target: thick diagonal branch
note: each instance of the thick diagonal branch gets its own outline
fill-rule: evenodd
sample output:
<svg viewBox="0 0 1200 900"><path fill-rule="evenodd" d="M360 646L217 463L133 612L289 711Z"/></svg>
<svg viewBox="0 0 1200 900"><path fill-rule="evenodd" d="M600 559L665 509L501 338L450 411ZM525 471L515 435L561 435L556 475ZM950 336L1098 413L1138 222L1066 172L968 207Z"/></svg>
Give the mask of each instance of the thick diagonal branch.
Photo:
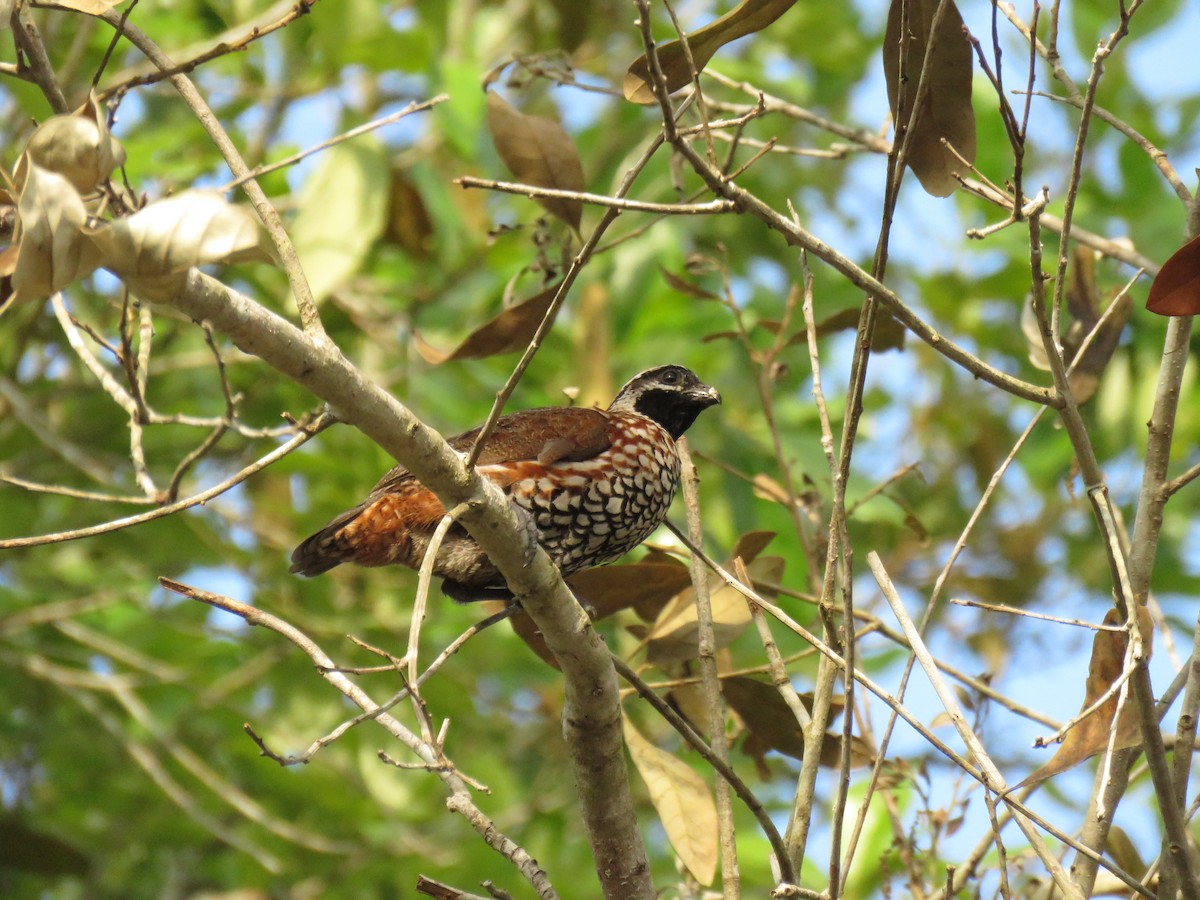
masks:
<svg viewBox="0 0 1200 900"><path fill-rule="evenodd" d="M400 462L437 495L447 509L465 505L459 519L492 559L544 636L561 667L565 683L564 732L574 767L582 814L606 898L653 898L644 845L637 827L624 760L616 676L605 645L543 551L537 550L529 563L529 539L508 502L496 487L464 464L436 431L425 425L397 400L363 376L326 337L304 332L247 297L194 270L180 293L170 299L175 308L197 321L206 321L240 347L328 402L340 419L357 427Z"/></svg>

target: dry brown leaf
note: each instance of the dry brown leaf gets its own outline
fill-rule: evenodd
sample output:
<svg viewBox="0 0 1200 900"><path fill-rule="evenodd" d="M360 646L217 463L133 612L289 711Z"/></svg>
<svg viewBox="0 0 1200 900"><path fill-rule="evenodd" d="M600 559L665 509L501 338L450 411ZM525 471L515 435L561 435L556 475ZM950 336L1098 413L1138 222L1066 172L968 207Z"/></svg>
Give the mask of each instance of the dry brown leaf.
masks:
<svg viewBox="0 0 1200 900"><path fill-rule="evenodd" d="M747 731L740 750L754 760L760 776L766 779L771 775L764 759L767 752L776 751L797 759L804 759L804 740L793 712L772 684L741 676L722 680L722 686L726 700L742 721ZM830 769L840 766L843 735L838 732L827 732L822 743L820 764ZM867 744L856 736L852 736L850 753L851 767L858 768L872 764L874 759ZM805 695L801 698L806 708L811 709L812 695ZM844 705L842 700L834 699L834 713L840 712Z"/></svg>
<svg viewBox="0 0 1200 900"><path fill-rule="evenodd" d="M19 253L19 247L14 244L10 244L0 251L0 278L8 278L14 273Z"/></svg>
<svg viewBox="0 0 1200 900"><path fill-rule="evenodd" d="M11 280L18 300L36 300L44 298L89 274L101 264L101 253L84 232L86 210L78 192L64 176L29 164L18 204L19 225L18 256Z"/></svg>
<svg viewBox="0 0 1200 900"><path fill-rule="evenodd" d="M579 155L570 137L559 123L548 118L521 113L494 91L487 93L488 128L502 161L518 181L536 186L569 191L584 191L585 180ZM581 222L582 201L557 198L535 197L535 201L549 212L565 221L578 233Z"/></svg>
<svg viewBox="0 0 1200 900"><path fill-rule="evenodd" d="M966 37L961 16L953 2L949 2L939 26L929 72L929 87L909 138L907 163L928 194L940 197L949 196L959 185L953 174L967 168L941 143L943 138L969 163L974 162L976 150L975 120L971 100L973 58L970 44ZM883 58L889 105L898 126L907 125L929 42L934 14L940 0L891 0L884 41ZM904 108L897 108L902 86L904 90ZM901 86L900 77L902 53L905 81ZM900 32L906 14L907 36Z"/></svg>
<svg viewBox="0 0 1200 900"><path fill-rule="evenodd" d="M722 16L688 36L688 45L697 73L701 71L723 45L769 26L793 5L797 0L745 0ZM665 77L668 93L678 90L693 80L682 41L673 40L656 48L656 55ZM655 98L647 55L642 55L630 65L623 83L624 96L629 101L644 105L655 103Z"/></svg>
<svg viewBox="0 0 1200 900"><path fill-rule="evenodd" d="M1105 850L1123 870L1134 878L1141 881L1148 869L1148 865L1141 857L1137 849L1125 831L1114 824L1109 830L1105 843Z"/></svg>
<svg viewBox="0 0 1200 900"><path fill-rule="evenodd" d="M679 714L684 717L698 734L708 739L710 733L709 724L709 715L704 686L698 682L692 682L679 685L671 689L667 695L667 699Z"/></svg>
<svg viewBox="0 0 1200 900"><path fill-rule="evenodd" d="M409 253L422 258L428 258L434 230L432 221L419 189L400 168L392 168L390 184L390 199L387 223L384 236Z"/></svg>
<svg viewBox="0 0 1200 900"><path fill-rule="evenodd" d="M718 857L718 833L716 808L709 787L701 776L681 759L651 744L640 734L627 717L623 717L625 740L633 762L649 791L650 797L672 847L693 877L702 885L710 885L715 877Z"/></svg>
<svg viewBox="0 0 1200 900"><path fill-rule="evenodd" d="M1013 790L1040 782L1072 767L1093 755L1106 750L1116 714L1118 697L1114 694L1095 711L1072 728L1052 758ZM1098 631L1093 642L1093 647L1081 710L1089 708L1115 683L1122 673L1128 642L1128 632ZM1142 739L1135 695L1129 691L1116 724L1117 734L1113 745L1116 750L1140 745ZM1137 614L1148 656L1150 651L1153 628L1145 607L1137 606ZM1104 621L1108 626L1119 622L1117 611L1110 609Z"/></svg>
<svg viewBox="0 0 1200 900"><path fill-rule="evenodd" d="M760 530L743 533L738 539L730 555L730 560L740 559L749 566L758 556L771 542L777 533L772 531Z"/></svg>
<svg viewBox="0 0 1200 900"><path fill-rule="evenodd" d="M872 351L879 352L894 349L903 349L905 341L905 328L888 310L882 309L877 312L872 340ZM816 324L816 333L818 338L842 331L857 329L861 314L860 308L851 307L832 314ZM788 345L803 344L807 342L807 332L799 331L789 339Z"/></svg>
<svg viewBox="0 0 1200 900"><path fill-rule="evenodd" d="M89 96L88 101L74 113L51 117L37 128L26 145L25 154L29 162L65 177L79 193L85 194L91 191L125 161L125 150L109 132L105 115L94 96ZM25 165L18 166L18 182L24 174Z"/></svg>
<svg viewBox="0 0 1200 900"><path fill-rule="evenodd" d="M595 611L594 619L601 619L626 608L634 608L640 617L647 621L653 620L662 606L691 583L688 567L667 563L642 562L632 564L599 567L580 572L567 578L567 583L583 605Z"/></svg>
<svg viewBox="0 0 1200 900"><path fill-rule="evenodd" d="M434 365L449 361L486 358L523 349L532 338L558 290L555 286L503 311L475 330L456 348L448 353L435 348L418 335L414 334L414 348L429 364Z"/></svg>
<svg viewBox="0 0 1200 900"><path fill-rule="evenodd" d="M661 611L650 631L647 643L647 660L656 666L696 658L698 653L698 615L694 591L690 587L675 596ZM745 596L716 576L711 576L709 582L715 649L725 647L738 637L752 619ZM773 583L780 583L785 561L778 557L763 557L753 561L748 566L752 579Z"/></svg>
<svg viewBox="0 0 1200 900"><path fill-rule="evenodd" d="M676 291L699 300L710 301L720 300L720 296L703 288L697 284L660 266L660 270L668 284Z"/></svg>
<svg viewBox="0 0 1200 900"><path fill-rule="evenodd" d="M1147 301L1147 310L1163 316L1188 316L1200 313L1200 236L1190 241L1172 255L1163 266L1151 285Z"/></svg>
<svg viewBox="0 0 1200 900"><path fill-rule="evenodd" d="M1074 367L1067 378L1075 403L1082 405L1094 396L1103 373L1117 348L1132 307L1132 296L1126 292L1116 298L1111 309L1101 312L1101 300L1095 279L1095 253L1088 248L1076 247L1072 257L1070 284L1067 290L1067 306L1073 320L1062 336L1064 359ZM1037 369L1051 371L1030 294L1023 305L1020 320L1022 331L1027 341L1029 360ZM1097 334L1079 356L1079 350L1088 334L1098 326Z"/></svg>

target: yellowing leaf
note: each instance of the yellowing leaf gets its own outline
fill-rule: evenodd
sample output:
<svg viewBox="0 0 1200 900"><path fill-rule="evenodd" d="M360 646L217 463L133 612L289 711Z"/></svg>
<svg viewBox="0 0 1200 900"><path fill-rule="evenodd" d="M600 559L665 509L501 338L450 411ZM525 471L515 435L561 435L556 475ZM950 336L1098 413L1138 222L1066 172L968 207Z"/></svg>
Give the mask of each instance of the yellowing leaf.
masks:
<svg viewBox="0 0 1200 900"><path fill-rule="evenodd" d="M535 333L558 290L556 286L541 292L533 297L503 311L470 334L455 350L449 352L441 351L424 341L419 334L414 336L414 348L431 366L453 360L476 359L517 351L524 348Z"/></svg>
<svg viewBox="0 0 1200 900"><path fill-rule="evenodd" d="M19 226L18 255L12 279L14 289L20 300L34 300L44 298L92 272L101 263L101 254L82 230L87 217L84 205L77 191L65 177L29 164L18 204Z"/></svg>
<svg viewBox="0 0 1200 900"><path fill-rule="evenodd" d="M586 185L579 155L570 137L559 123L548 118L521 113L494 91L487 93L488 128L501 160L518 181L535 186L572 191L582 191ZM535 197L535 201L549 212L565 221L578 233L583 207L581 201L557 198Z"/></svg>
<svg viewBox="0 0 1200 900"><path fill-rule="evenodd" d="M298 211L289 231L316 302L321 303L348 278L358 272L375 242L384 232L388 217L391 171L386 148L375 138L364 137L336 145L324 152L318 165L306 179L297 198Z"/></svg>
<svg viewBox="0 0 1200 900"><path fill-rule="evenodd" d="M702 885L710 885L715 877L718 857L718 832L716 808L707 784L697 772L680 759L651 744L640 734L627 717L623 717L624 735L633 762L649 791L650 797L673 849L695 879Z"/></svg>
<svg viewBox="0 0 1200 900"><path fill-rule="evenodd" d="M697 73L702 70L723 45L744 36L761 30L771 24L792 6L797 0L744 0L737 7L687 37L689 50ZM668 92L674 92L691 81L692 76L682 42L675 39L656 48L656 55L665 77ZM643 54L630 65L623 83L623 94L628 101L644 105L655 102L648 58Z"/></svg>
<svg viewBox="0 0 1200 900"><path fill-rule="evenodd" d="M975 122L971 99L973 57L960 14L953 2L949 2L939 25L929 71L929 86L909 139L908 164L926 192L939 197L949 196L959 185L953 174L967 168L941 142L943 138L969 163L974 161L976 150ZM940 0L891 0L883 48L883 60L889 103L897 129L907 126L931 35L934 14ZM905 79L901 84L901 62Z"/></svg>
<svg viewBox="0 0 1200 900"><path fill-rule="evenodd" d="M30 138L25 150L29 162L65 177L79 193L85 194L91 191L125 161L125 150L109 132L104 114L94 96L90 96L87 102L78 110L71 114L52 117L39 126Z"/></svg>

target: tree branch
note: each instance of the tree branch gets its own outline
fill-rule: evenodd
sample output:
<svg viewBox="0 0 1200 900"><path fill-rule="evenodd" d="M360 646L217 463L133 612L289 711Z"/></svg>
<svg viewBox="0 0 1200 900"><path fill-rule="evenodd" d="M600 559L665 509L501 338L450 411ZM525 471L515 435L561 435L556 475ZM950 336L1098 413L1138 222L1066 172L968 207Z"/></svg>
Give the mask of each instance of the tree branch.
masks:
<svg viewBox="0 0 1200 900"><path fill-rule="evenodd" d="M328 402L340 419L359 428L436 494L447 509L464 504L460 521L493 561L544 636L561 667L565 683L564 730L574 769L583 817L606 898L650 898L654 896L644 845L639 833L623 755L617 678L604 643L544 552L533 544L500 489L474 471L467 472L458 456L437 432L422 423L401 403L363 376L328 339L305 333L277 315L212 278L193 270L172 302L177 309L198 321L207 321L244 351L254 355Z"/></svg>

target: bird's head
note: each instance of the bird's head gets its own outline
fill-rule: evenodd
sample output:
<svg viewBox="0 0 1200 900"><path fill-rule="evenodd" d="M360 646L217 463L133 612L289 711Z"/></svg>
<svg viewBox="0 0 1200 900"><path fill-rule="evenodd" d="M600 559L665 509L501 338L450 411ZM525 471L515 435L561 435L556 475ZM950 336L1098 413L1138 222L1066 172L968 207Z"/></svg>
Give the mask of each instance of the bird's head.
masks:
<svg viewBox="0 0 1200 900"><path fill-rule="evenodd" d="M703 383L690 369L676 365L666 365L643 371L623 386L610 406L609 411L632 411L652 419L666 429L676 440L681 437L705 408L721 403L721 396L716 389Z"/></svg>

